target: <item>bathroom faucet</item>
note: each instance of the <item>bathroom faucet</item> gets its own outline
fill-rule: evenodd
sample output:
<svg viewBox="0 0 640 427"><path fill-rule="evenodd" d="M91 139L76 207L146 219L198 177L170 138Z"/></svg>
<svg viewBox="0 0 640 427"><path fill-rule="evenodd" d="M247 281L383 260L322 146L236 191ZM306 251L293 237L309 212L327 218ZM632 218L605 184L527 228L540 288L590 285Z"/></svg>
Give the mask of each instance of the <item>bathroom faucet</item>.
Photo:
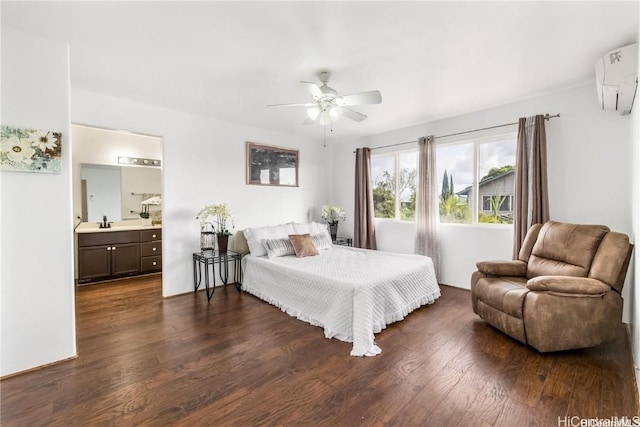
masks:
<svg viewBox="0 0 640 427"><path fill-rule="evenodd" d="M107 216L105 215L103 215L103 221L100 225L100 228L110 228L111 224L107 222Z"/></svg>

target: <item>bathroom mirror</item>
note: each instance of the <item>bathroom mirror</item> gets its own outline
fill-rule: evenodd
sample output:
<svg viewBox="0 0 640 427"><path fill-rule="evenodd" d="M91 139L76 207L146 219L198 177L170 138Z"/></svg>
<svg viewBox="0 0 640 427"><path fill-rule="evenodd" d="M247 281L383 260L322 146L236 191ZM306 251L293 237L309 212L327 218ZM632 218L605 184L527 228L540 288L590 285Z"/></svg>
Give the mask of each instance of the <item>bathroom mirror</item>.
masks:
<svg viewBox="0 0 640 427"><path fill-rule="evenodd" d="M141 201L161 194L161 169L156 167L117 166L107 165L81 164L81 186L82 220L90 222L100 222L106 214L108 221L119 221L131 219L140 219ZM150 206L150 213L161 208L161 206Z"/></svg>

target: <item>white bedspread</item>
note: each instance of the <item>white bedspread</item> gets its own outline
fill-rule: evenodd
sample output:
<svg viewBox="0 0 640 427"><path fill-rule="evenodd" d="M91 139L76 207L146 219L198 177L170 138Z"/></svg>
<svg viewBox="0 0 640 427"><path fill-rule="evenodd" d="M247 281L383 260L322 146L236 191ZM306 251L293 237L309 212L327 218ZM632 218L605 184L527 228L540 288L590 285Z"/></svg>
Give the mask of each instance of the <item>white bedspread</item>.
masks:
<svg viewBox="0 0 640 427"><path fill-rule="evenodd" d="M374 343L374 335L391 323L402 320L406 315L422 305L433 303L441 294L435 276L432 260L425 256L398 254L336 246L332 249L320 251L320 255L302 258L291 256L272 258L247 256L243 258L243 289L276 306L290 315L314 325L323 327L326 337L353 343L352 356L373 356L381 353L381 349Z"/></svg>

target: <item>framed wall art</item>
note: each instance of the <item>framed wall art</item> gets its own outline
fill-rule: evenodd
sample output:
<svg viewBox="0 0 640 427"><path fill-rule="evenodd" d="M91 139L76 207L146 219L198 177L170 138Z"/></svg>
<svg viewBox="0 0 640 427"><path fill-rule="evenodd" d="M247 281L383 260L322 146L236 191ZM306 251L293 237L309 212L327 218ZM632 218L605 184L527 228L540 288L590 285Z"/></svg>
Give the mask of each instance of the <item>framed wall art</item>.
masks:
<svg viewBox="0 0 640 427"><path fill-rule="evenodd" d="M299 187L298 174L299 176L299 151L287 148L265 145L251 142L247 142L247 159L246 164L247 184L254 185L284 186Z"/></svg>
<svg viewBox="0 0 640 427"><path fill-rule="evenodd" d="M6 126L0 126L0 170L7 171L46 173L60 173L61 169L62 148L61 133L50 131L34 129L23 129Z"/></svg>

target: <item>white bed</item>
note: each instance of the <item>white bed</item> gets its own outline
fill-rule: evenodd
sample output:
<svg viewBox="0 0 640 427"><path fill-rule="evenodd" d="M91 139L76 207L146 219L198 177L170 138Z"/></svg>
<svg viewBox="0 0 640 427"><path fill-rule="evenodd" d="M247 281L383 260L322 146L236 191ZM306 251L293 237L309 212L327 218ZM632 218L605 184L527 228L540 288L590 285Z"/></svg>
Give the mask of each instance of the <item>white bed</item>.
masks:
<svg viewBox="0 0 640 427"><path fill-rule="evenodd" d="M441 294L435 277L432 259L422 256L390 253L337 246L329 250L320 250L320 255L301 258L286 256L271 258L248 255L243 258L243 284L242 289L278 307L288 314L313 325L323 327L326 337L353 343L352 356L373 356L381 353L381 349L374 343L374 335L391 323L402 320L406 315L423 305L433 303Z"/></svg>

